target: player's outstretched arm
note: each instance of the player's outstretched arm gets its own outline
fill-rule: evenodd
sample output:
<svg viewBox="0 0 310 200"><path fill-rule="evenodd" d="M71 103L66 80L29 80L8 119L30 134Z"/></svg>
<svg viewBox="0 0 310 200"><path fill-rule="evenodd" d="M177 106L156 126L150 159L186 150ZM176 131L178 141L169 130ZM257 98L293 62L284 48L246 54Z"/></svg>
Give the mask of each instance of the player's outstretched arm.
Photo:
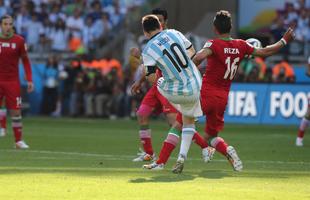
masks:
<svg viewBox="0 0 310 200"><path fill-rule="evenodd" d="M264 48L256 49L256 51L252 54L255 56L263 57L267 57L272 55L276 53L282 48L294 39L294 34L293 29L289 28L288 29L284 35L283 35L282 39L275 43L271 45Z"/></svg>
<svg viewBox="0 0 310 200"><path fill-rule="evenodd" d="M196 54L192 60L193 60L194 64L198 67L204 59L205 60L208 56L212 55L212 50L208 48L204 48L202 49L196 53Z"/></svg>

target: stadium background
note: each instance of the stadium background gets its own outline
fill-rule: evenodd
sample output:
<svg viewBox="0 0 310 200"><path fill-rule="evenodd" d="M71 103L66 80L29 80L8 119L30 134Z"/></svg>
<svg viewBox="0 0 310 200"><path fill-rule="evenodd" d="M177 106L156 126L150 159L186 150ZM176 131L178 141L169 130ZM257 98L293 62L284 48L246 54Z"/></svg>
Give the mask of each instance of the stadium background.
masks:
<svg viewBox="0 0 310 200"><path fill-rule="evenodd" d="M104 0L100 1L50 1L44 4L45 1L2 1L1 13L10 12L16 16L16 24L17 32L25 36L29 47L35 84L35 93L24 96L24 113L31 115L90 117L108 118L112 119L134 117L135 109L142 97L132 97L129 91L130 86L135 79L136 73L135 60L129 57L129 48L133 46L143 47L145 41L141 34L140 17L154 7L165 7L169 14L169 27L180 30L190 38L198 51L207 39L213 37L212 19L218 8L229 10L232 14L234 24L233 36L245 39L251 37L258 38L265 46L277 40L279 35L289 26L296 26L297 39L278 55L268 58L264 62L272 77L268 77L267 72L260 78L261 67L256 63L252 64L252 69L248 72L238 72L232 91L238 99L230 98L228 111L226 115L225 122L276 124L297 124L307 108L308 89L310 82L305 73L309 51L310 32L309 23L309 1L305 1L304 8L300 8L300 1L290 0L286 1L270 0L266 1L254 0L224 1L193 1L177 0L161 1L157 0L121 1ZM287 77L281 80L276 78L272 68L286 58L294 71L293 77ZM248 94L252 94L252 102L242 103L247 99ZM278 99L271 99L272 94L280 92ZM101 87L95 84L106 81L107 86ZM255 106L256 113L246 113ZM79 12L77 20L73 20L75 12ZM77 70L77 65L81 65L81 69ZM98 102L102 105L98 111ZM82 13L81 6L86 6ZM33 33L34 28L40 31ZM302 16L305 9L306 17ZM21 69L21 79L24 75ZM83 83L78 83L79 77ZM6 5L11 4L10 10ZM278 101L281 105L277 106Z"/></svg>
<svg viewBox="0 0 310 200"><path fill-rule="evenodd" d="M192 40L198 50L205 40L213 36L211 25L215 12L220 9L226 9L232 12L234 23L233 36L245 38L254 37L260 39L265 46L287 26L288 20L281 26L277 25L272 17L276 13L283 17L286 2L291 2L298 9L299 1L265 0L130 0L118 0L122 9L114 9L117 4L113 4L113 0L88 1L82 0L55 1L51 0L4 0L0 2L0 14L8 12L15 15L16 30L27 38L34 76L36 91L29 96L25 94L23 109L24 139L31 148L24 151L13 148L12 130L8 127L8 134L0 139L0 199L47 200L61 199L65 200L100 199L152 200L156 199L187 200L211 199L216 200L280 200L284 199L297 200L308 200L310 188L310 173L309 140L306 132L304 147L295 147L295 141L298 127L295 122L304 114L306 99L309 94L309 78L304 75L307 62L309 40L295 43L290 53L288 48L280 54L265 61L267 67L271 70L286 54L294 70L294 77L286 76L282 77L272 76L272 70L262 76L257 67L243 67L236 79L230 97L226 120L230 122L220 134L227 141L236 147L244 165L244 171L240 173L234 172L224 156L216 153L211 163L204 163L201 158L201 150L193 144L183 174L177 175L170 172L177 158L178 148L173 152L163 171L141 170L142 162L132 162L140 143L138 136L139 125L135 120L130 120L141 97L130 97L128 89L134 78L136 60L128 57L128 47L144 45L140 24L141 16L156 7L166 7L169 13L169 27L182 30ZM167 134L168 126L164 120L151 120L153 149L158 153ZM247 16L248 22L243 25L240 21L242 14L257 13L254 9L259 8L258 4L267 4L262 11L272 9L267 18L273 20L262 27L247 27L259 24L254 16ZM64 26L64 21L74 13L75 8L81 9L83 14L77 21L70 19L68 24L80 24L85 32L76 33L76 38L70 37L68 25ZM103 106L108 113L100 113L92 103L97 94L104 103ZM280 125L245 125L240 123L283 123ZM39 18L39 22L32 23L31 14L34 9ZM92 84L102 76L105 87ZM92 19L102 15L102 9L105 13L94 27ZM197 129L203 135L204 123L197 123ZM296 19L297 14L290 8L291 16ZM58 18L62 19L56 27L55 23ZM88 28L83 25L88 18ZM302 32L309 30L302 26ZM86 52L91 52L88 56L82 55ZM48 3L41 7L42 2ZM60 104L62 109L57 111ZM309 0L305 4L309 7Z"/></svg>

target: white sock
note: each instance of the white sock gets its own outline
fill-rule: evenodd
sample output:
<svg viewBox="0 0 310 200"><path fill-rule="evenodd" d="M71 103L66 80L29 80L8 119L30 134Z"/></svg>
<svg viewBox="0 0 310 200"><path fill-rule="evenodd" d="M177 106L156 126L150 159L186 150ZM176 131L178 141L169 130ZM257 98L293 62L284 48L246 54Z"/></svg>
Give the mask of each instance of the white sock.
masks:
<svg viewBox="0 0 310 200"><path fill-rule="evenodd" d="M184 156L186 159L192 140L193 136L196 131L195 130L195 125L186 125L188 126L183 126L182 131L182 137L179 156L180 158L180 155Z"/></svg>

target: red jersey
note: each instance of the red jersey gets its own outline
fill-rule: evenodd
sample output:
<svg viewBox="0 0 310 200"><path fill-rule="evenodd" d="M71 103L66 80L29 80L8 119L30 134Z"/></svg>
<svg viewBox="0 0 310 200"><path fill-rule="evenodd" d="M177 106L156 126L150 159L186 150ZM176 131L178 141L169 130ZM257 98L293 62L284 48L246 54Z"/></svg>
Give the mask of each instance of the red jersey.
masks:
<svg viewBox="0 0 310 200"><path fill-rule="evenodd" d="M221 39L214 39L212 40L208 40L204 46L204 48L208 48L212 50L212 54L207 59L207 64L206 71L203 77L203 83L206 87L204 88L210 89L223 90L227 92L230 90L231 83L238 69L240 63L245 56L246 55L250 55L254 52L254 48L243 40L239 39L231 39L227 40Z"/></svg>
<svg viewBox="0 0 310 200"><path fill-rule="evenodd" d="M27 53L24 39L20 36L16 34L15 34L10 38L1 38L0 36L0 81L19 81L19 59L23 56L27 56ZM26 69L26 66L24 66L26 74L27 81L31 81L31 69Z"/></svg>

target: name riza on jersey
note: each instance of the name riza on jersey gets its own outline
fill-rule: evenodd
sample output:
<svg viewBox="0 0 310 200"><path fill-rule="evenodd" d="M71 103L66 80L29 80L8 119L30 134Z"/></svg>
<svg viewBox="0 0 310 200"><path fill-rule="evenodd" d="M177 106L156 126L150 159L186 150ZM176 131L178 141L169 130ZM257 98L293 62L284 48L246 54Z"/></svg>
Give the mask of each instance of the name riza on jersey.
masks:
<svg viewBox="0 0 310 200"><path fill-rule="evenodd" d="M224 48L224 54L240 54L238 49L236 48Z"/></svg>

